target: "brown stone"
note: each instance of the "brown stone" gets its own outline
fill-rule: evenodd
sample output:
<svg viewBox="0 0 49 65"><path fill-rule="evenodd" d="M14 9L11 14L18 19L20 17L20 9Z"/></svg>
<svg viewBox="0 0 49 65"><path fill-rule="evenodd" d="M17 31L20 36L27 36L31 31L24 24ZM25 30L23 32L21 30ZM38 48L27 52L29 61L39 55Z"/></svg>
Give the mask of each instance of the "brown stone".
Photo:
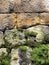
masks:
<svg viewBox="0 0 49 65"><path fill-rule="evenodd" d="M19 13L17 14L14 13L10 14L0 14L0 29L3 29L8 26L10 28L16 28L18 27L29 26L33 25L40 22L39 21L38 13Z"/></svg>
<svg viewBox="0 0 49 65"><path fill-rule="evenodd" d="M9 12L9 4L8 0L0 0L0 13L3 12L4 13Z"/></svg>
<svg viewBox="0 0 49 65"><path fill-rule="evenodd" d="M38 24L44 24L42 23L46 24L49 24L49 13L39 13L41 14L35 13L18 13L14 14L16 13L12 13L10 14L0 14L0 28L1 30L7 27L12 28L25 27L26 26L27 27Z"/></svg>
<svg viewBox="0 0 49 65"><path fill-rule="evenodd" d="M3 0L5 1L1 0L0 1L0 13L4 12L2 13L11 12L43 12L44 11L49 12L49 0Z"/></svg>
<svg viewBox="0 0 49 65"><path fill-rule="evenodd" d="M45 11L48 12L49 10L49 0L20 0L16 1L18 0L13 0L12 5L11 5L13 8L14 12L41 12ZM14 3L13 4L13 2L14 2Z"/></svg>
<svg viewBox="0 0 49 65"><path fill-rule="evenodd" d="M0 28L1 30L8 26L9 28L13 28L13 27L15 23L15 15L17 14L0 14Z"/></svg>
<svg viewBox="0 0 49 65"><path fill-rule="evenodd" d="M44 23L49 24L49 13L41 13L40 15L41 23L43 24Z"/></svg>

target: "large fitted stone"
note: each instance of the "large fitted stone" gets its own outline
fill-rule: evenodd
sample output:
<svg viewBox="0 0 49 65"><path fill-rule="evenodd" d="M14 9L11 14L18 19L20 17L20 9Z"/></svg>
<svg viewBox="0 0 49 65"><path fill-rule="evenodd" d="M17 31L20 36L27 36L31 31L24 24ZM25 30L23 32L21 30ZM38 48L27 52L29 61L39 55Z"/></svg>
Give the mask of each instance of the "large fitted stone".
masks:
<svg viewBox="0 0 49 65"><path fill-rule="evenodd" d="M5 48L0 48L0 57L4 52L4 55L7 55L7 49Z"/></svg>
<svg viewBox="0 0 49 65"><path fill-rule="evenodd" d="M10 63L10 65L20 65L19 61L15 60L12 60Z"/></svg>
<svg viewBox="0 0 49 65"><path fill-rule="evenodd" d="M19 61L20 61L19 53L19 49L18 48L16 49L12 49L11 52L11 60L10 64L13 65L20 65Z"/></svg>
<svg viewBox="0 0 49 65"><path fill-rule="evenodd" d="M14 28L23 27L27 27L38 24L49 24L49 13L39 13L41 14L35 13L12 13L10 14L0 14L0 30L2 30L8 27L9 29Z"/></svg>
<svg viewBox="0 0 49 65"><path fill-rule="evenodd" d="M28 30L28 32L34 32L34 35L35 33L38 33L35 35L35 40L34 39L33 36L31 38L28 39L31 40L32 42L39 42L42 43L44 42L47 43L47 41L49 42L49 26L45 26L45 25L38 25L38 26L31 27L27 29ZM34 44L35 45L35 43ZM32 34L33 34L33 33ZM32 38L32 39L31 38ZM35 41L36 40L36 41ZM30 45L31 45L31 44Z"/></svg>
<svg viewBox="0 0 49 65"><path fill-rule="evenodd" d="M3 13L10 12L43 12L44 11L49 12L49 0L3 0L5 1L1 0L0 1L0 13L3 12Z"/></svg>
<svg viewBox="0 0 49 65"><path fill-rule="evenodd" d="M11 30L7 30L5 33L5 39L7 46L9 43L9 46L13 46L13 47L17 45L20 45L25 44L26 40L24 34L25 33L20 32L15 29Z"/></svg>
<svg viewBox="0 0 49 65"><path fill-rule="evenodd" d="M11 8L13 8L14 12L40 12L47 11L48 13L49 9L49 0L12 0L11 3L12 1Z"/></svg>
<svg viewBox="0 0 49 65"><path fill-rule="evenodd" d="M11 14L0 14L0 30L1 30L7 27L12 28L14 28L26 26L26 27L29 26L33 25L34 24L39 23L39 20L38 13L16 13L18 14L13 13Z"/></svg>
<svg viewBox="0 0 49 65"><path fill-rule="evenodd" d="M19 49L12 49L11 54L11 60L18 59L19 59Z"/></svg>
<svg viewBox="0 0 49 65"><path fill-rule="evenodd" d="M15 18L16 14L0 14L0 30L1 30L7 27L12 28L14 26L15 22Z"/></svg>
<svg viewBox="0 0 49 65"><path fill-rule="evenodd" d="M8 0L0 0L0 13L4 13L9 12L9 4Z"/></svg>

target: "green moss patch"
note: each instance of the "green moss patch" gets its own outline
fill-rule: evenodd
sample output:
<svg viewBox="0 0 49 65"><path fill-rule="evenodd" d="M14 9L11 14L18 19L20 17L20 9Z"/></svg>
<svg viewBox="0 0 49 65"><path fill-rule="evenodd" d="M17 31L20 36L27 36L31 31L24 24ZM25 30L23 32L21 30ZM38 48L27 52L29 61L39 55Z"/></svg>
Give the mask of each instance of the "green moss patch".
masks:
<svg viewBox="0 0 49 65"><path fill-rule="evenodd" d="M0 65L10 65L10 57L11 56L7 55L5 57L3 53L0 57Z"/></svg>
<svg viewBox="0 0 49 65"><path fill-rule="evenodd" d="M26 51L27 50L27 46L19 46L19 49L23 51Z"/></svg>
<svg viewBox="0 0 49 65"><path fill-rule="evenodd" d="M37 47L33 49L33 51L31 53L31 59L33 63L33 65L48 65L49 64L48 51L48 46L46 45L43 45L39 46L37 49Z"/></svg>

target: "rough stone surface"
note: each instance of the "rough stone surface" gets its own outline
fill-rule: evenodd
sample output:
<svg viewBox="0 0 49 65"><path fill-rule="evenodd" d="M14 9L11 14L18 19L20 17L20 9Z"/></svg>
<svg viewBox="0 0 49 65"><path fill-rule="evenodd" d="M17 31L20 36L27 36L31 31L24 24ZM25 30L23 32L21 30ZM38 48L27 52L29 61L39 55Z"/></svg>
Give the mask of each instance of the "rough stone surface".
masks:
<svg viewBox="0 0 49 65"><path fill-rule="evenodd" d="M43 65L49 65L49 47L48 49L49 43L49 0L0 0L0 65L34 65L34 62L32 59L33 59L32 56L31 51L32 53L33 51L34 56L33 57L36 59L34 60L38 59L36 60ZM35 50L35 51L34 53L33 50L34 48ZM40 49L40 45L41 47L41 52ZM37 57L38 55L39 59ZM39 48L38 50L36 49ZM42 50L42 55L41 53ZM39 56L38 54L39 52ZM42 56L43 54L43 58ZM35 61L35 63L37 62ZM38 63L37 65L39 65Z"/></svg>
<svg viewBox="0 0 49 65"><path fill-rule="evenodd" d="M14 65L20 65L19 61L20 61L19 53L19 49L12 49L11 52L11 63L9 64Z"/></svg>
<svg viewBox="0 0 49 65"><path fill-rule="evenodd" d="M10 64L11 65L21 65L18 63L20 62L16 60L12 60Z"/></svg>
<svg viewBox="0 0 49 65"><path fill-rule="evenodd" d="M7 44L11 44L13 46L18 45L25 44L26 40L25 39L24 33L20 32L15 29L11 30L8 31L8 29L5 33L5 42L6 40Z"/></svg>
<svg viewBox="0 0 49 65"><path fill-rule="evenodd" d="M0 48L0 57L4 52L4 55L7 55L7 49L5 48Z"/></svg>
<svg viewBox="0 0 49 65"><path fill-rule="evenodd" d="M14 28L23 27L27 27L38 24L49 24L49 13L39 13L41 14L35 13L15 13L17 14L13 13L11 14L0 14L0 30L6 29L9 28L9 29Z"/></svg>
<svg viewBox="0 0 49 65"><path fill-rule="evenodd" d="M0 28L1 30L7 27L11 28L15 28L19 27L28 26L35 24L36 24L36 21L38 24L39 20L38 13L23 13L17 14L13 13L11 14L0 14ZM37 19L36 20L36 18L37 18Z"/></svg>
<svg viewBox="0 0 49 65"><path fill-rule="evenodd" d="M44 11L44 13L40 13L40 17L42 25L44 23L45 23L49 24L49 13L45 13Z"/></svg>
<svg viewBox="0 0 49 65"><path fill-rule="evenodd" d="M43 12L44 11L49 12L49 0L3 0L5 1L1 0L0 1L0 14L2 12L6 13L4 12L9 12L11 11L14 12L12 11L17 12Z"/></svg>
<svg viewBox="0 0 49 65"><path fill-rule="evenodd" d="M19 59L19 49L12 49L11 52L11 60L18 59Z"/></svg>
<svg viewBox="0 0 49 65"><path fill-rule="evenodd" d="M36 37L34 40L33 38L29 38L29 41L30 39L33 43L34 41L35 40L38 42L43 42L45 38L45 35L49 36L49 30L48 32L49 28L48 26L39 25L37 26L26 29L29 31L27 32L32 32L37 33ZM32 41L32 39L33 39L33 40Z"/></svg>
<svg viewBox="0 0 49 65"><path fill-rule="evenodd" d="M15 23L13 22L16 22L12 20L15 20L15 14L0 14L0 28L1 30L7 27L12 28ZM12 23L11 24L11 22L12 22Z"/></svg>
<svg viewBox="0 0 49 65"><path fill-rule="evenodd" d="M4 13L9 12L9 4L8 0L0 0L0 14L1 12Z"/></svg>

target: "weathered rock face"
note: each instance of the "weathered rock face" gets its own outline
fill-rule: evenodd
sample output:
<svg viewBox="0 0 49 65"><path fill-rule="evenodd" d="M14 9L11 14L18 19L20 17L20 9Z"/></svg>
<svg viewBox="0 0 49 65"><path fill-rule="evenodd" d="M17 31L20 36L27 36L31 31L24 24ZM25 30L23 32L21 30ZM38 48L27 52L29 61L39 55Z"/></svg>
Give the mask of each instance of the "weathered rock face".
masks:
<svg viewBox="0 0 49 65"><path fill-rule="evenodd" d="M1 0L0 1L0 13L3 12L1 13L5 13L9 12L9 4L8 0L3 0L5 1Z"/></svg>
<svg viewBox="0 0 49 65"><path fill-rule="evenodd" d="M11 65L20 65L19 61L20 61L19 53L19 49L12 49L11 52Z"/></svg>
<svg viewBox="0 0 49 65"><path fill-rule="evenodd" d="M33 14L29 13L23 13L17 14L14 13L10 14L0 14L0 28L1 30L7 27L12 28L14 28L26 26L26 27L29 26L36 24L36 22L39 23L39 20L38 13L31 13ZM37 21L36 19L37 17ZM11 24L11 22L12 22L12 23Z"/></svg>
<svg viewBox="0 0 49 65"><path fill-rule="evenodd" d="M26 64L27 65L31 65L31 59L30 61L31 55L32 54L30 54L32 50L30 47L26 46L20 46L16 49L12 49L11 54L11 65L15 65L13 64L17 65L21 65L19 64L23 65ZM26 48L25 49L25 47L26 47ZM24 48L24 49L23 50L23 48Z"/></svg>
<svg viewBox="0 0 49 65"><path fill-rule="evenodd" d="M5 40L7 43L8 44L12 45L12 46L25 44L26 40L24 34L25 33L20 32L15 29L13 30L9 30L8 32L8 29L5 33Z"/></svg>
<svg viewBox="0 0 49 65"><path fill-rule="evenodd" d="M36 49L36 48L41 48L41 51L43 51L43 50L46 51L47 54L48 54L48 50L44 50L44 49L48 49L47 45L49 45L48 43L49 43L49 31L48 31L49 30L49 27L44 25L38 25L33 27L31 27L27 29L12 29L12 30L6 30L4 34L1 32L1 36L0 36L1 38L0 39L2 41L0 43L1 43L1 46L0 46L1 48L0 48L0 53L2 55L2 53L5 54L5 56L7 56L8 58L6 60L4 59L5 61L7 60L7 63L6 64L8 63L11 63L7 65L24 65L25 64L25 65L32 65L33 64L32 59L34 60L34 58L32 58L32 54L31 53L33 52L33 49ZM37 50L38 52L40 52L40 50ZM4 41L4 45L3 45L3 41ZM45 52L43 52L45 54ZM11 57L9 58L9 56ZM3 64L5 64L4 62ZM36 59L36 56L35 56ZM43 45L41 46L41 45ZM42 47L42 46L44 46ZM4 47L6 47L4 48ZM1 57L2 58L2 56ZM40 57L41 58L41 56ZM47 56L46 57L47 58ZM7 58L5 57L5 58ZM1 61L1 59L0 60ZM48 61L48 59L47 60ZM3 35L3 36L2 35ZM1 37L2 36L2 37ZM2 37L3 37L3 38ZM3 47L3 48L2 48ZM36 51L35 52L36 52ZM38 53L37 53L38 54ZM41 54L41 53L40 53ZM8 56L7 56L8 55ZM4 56L3 56L4 57ZM45 57L45 56L44 56ZM46 60L46 59L45 59ZM41 61L40 61L41 62ZM1 62L2 63L2 62ZM47 62L46 62L47 63ZM44 63L43 64L44 64Z"/></svg>
<svg viewBox="0 0 49 65"><path fill-rule="evenodd" d="M7 49L5 48L0 48L0 57L4 52L4 55L7 55Z"/></svg>
<svg viewBox="0 0 49 65"><path fill-rule="evenodd" d="M41 22L42 24L45 23L49 24L49 14L47 13L40 13Z"/></svg>
<svg viewBox="0 0 49 65"><path fill-rule="evenodd" d="M27 29L28 30L28 32L32 33L32 35L33 35L32 38L31 37L29 38L31 41L34 42L34 40L36 40L36 42L44 42L44 39L46 39L46 37L45 36L48 36L49 37L49 32L48 31L49 30L49 27L48 26L38 25L39 26L32 27ZM34 38L33 36L35 36ZM32 40L32 39L34 39ZM34 33L34 34L33 33ZM37 34L36 34L37 33ZM36 37L36 38L35 38ZM48 40L48 39L47 39Z"/></svg>
<svg viewBox="0 0 49 65"><path fill-rule="evenodd" d="M26 27L27 27L38 24L49 24L49 13L39 13L41 14L37 13L16 13L18 14L14 13L10 13L12 14L0 14L0 30L6 29L9 28L9 29L13 28Z"/></svg>
<svg viewBox="0 0 49 65"><path fill-rule="evenodd" d="M35 12L33 11L37 12L40 12L47 11L45 12L49 11L49 0L3 0L5 1L1 0L0 0L0 4L1 8L0 6L0 12L5 12L3 13L12 11L17 12Z"/></svg>
<svg viewBox="0 0 49 65"><path fill-rule="evenodd" d="M49 0L0 0L0 65L49 65Z"/></svg>

